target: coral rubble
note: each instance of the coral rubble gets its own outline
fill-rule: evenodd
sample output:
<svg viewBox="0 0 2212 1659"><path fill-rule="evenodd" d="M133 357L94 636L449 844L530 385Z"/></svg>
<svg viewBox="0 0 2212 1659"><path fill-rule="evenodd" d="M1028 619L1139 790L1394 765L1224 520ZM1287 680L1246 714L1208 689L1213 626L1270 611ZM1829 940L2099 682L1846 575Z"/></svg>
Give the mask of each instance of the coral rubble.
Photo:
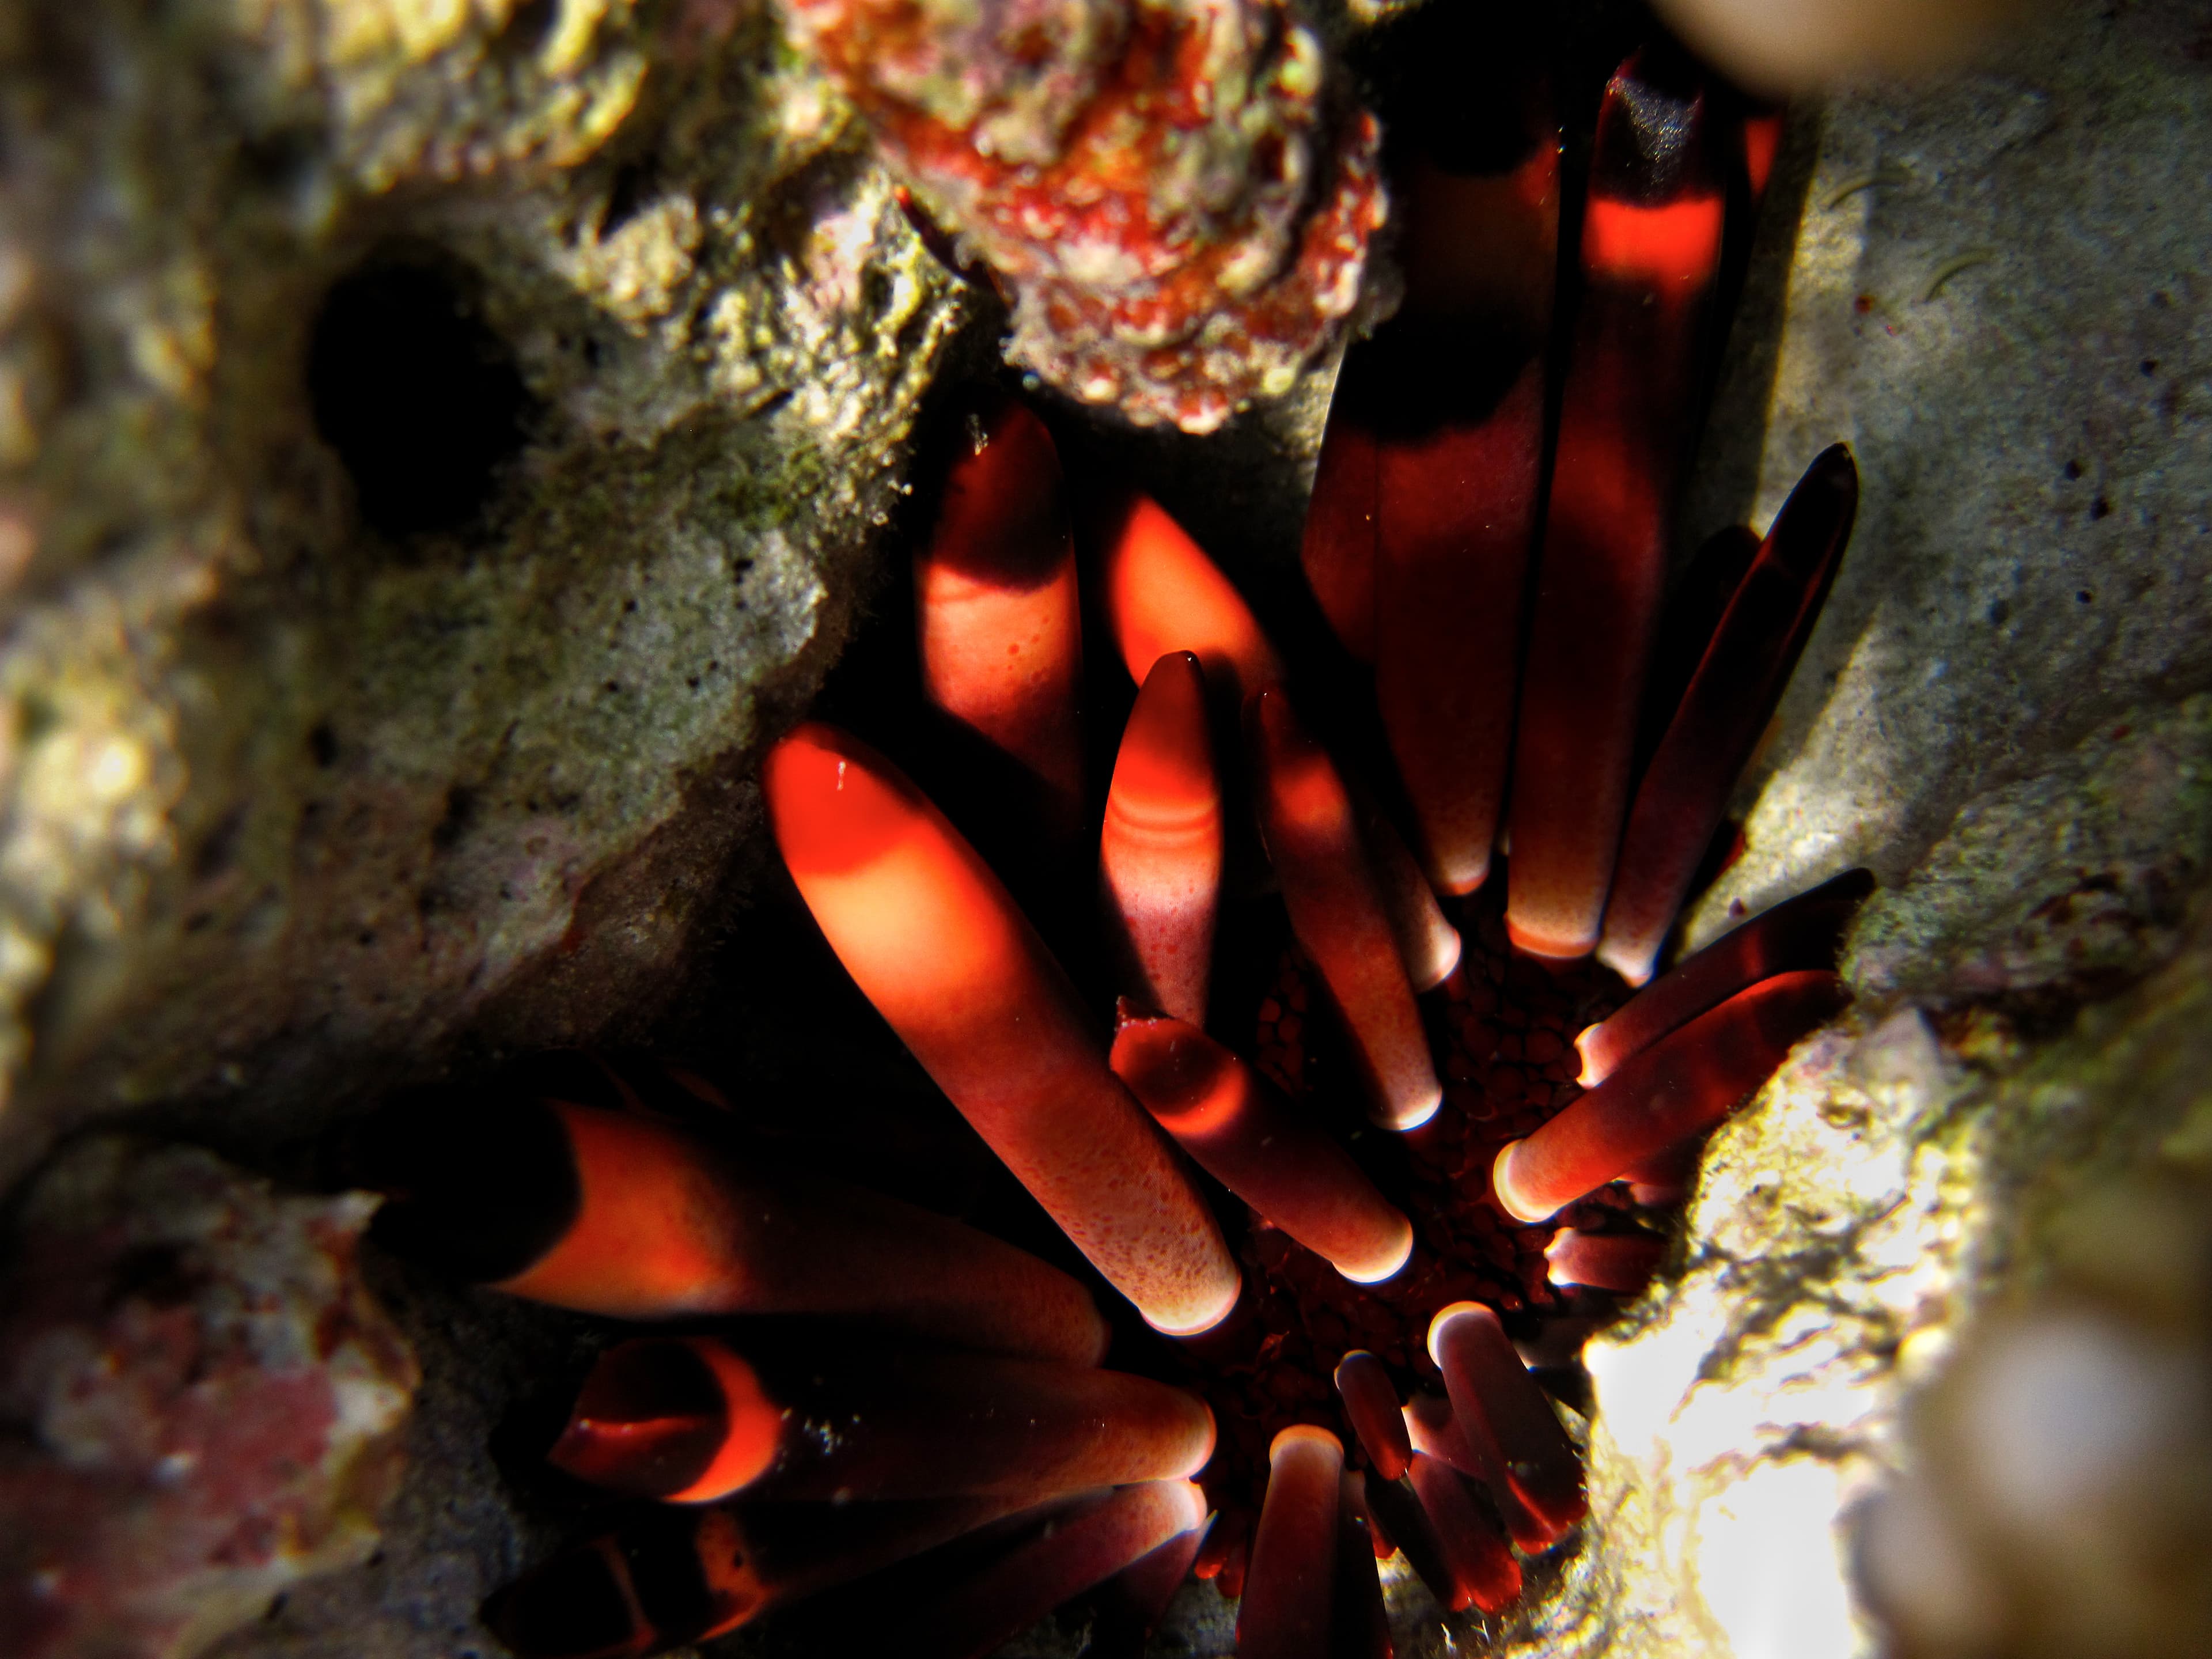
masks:
<svg viewBox="0 0 2212 1659"><path fill-rule="evenodd" d="M0 1418L29 1431L0 1438L0 1630L19 1659L97 1654L124 1659L185 1659L260 1613L288 1584L364 1560L378 1545L377 1516L401 1478L400 1436L419 1376L409 1346L361 1280L354 1248L376 1201L360 1193L329 1199L281 1195L206 1152L106 1136L79 1143L41 1175L22 1205L14 1260L0 1294Z"/></svg>
<svg viewBox="0 0 2212 1659"><path fill-rule="evenodd" d="M1085 401L1116 405L1131 420L1210 433L1253 398L1283 395L1358 299L1370 238L1384 219L1373 117L1332 110L1320 40L1279 0L1070 0L1056 4L1012 0L790 0L795 36L827 67L874 126L887 161L917 186L930 212L1012 288L1015 309L1008 357Z"/></svg>

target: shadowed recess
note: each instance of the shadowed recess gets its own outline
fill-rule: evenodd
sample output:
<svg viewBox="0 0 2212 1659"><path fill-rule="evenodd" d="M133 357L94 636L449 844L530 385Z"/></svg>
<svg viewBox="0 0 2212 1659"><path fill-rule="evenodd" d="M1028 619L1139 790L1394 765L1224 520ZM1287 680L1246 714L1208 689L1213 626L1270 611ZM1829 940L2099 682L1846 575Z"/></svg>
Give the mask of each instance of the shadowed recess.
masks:
<svg viewBox="0 0 2212 1659"><path fill-rule="evenodd" d="M337 451L354 483L362 517L375 529L394 537L462 527L479 514L491 497L500 468L520 449L532 403L506 343L481 319L470 298L466 269L428 250L381 252L334 283L315 322L307 366L307 389L318 433Z"/></svg>

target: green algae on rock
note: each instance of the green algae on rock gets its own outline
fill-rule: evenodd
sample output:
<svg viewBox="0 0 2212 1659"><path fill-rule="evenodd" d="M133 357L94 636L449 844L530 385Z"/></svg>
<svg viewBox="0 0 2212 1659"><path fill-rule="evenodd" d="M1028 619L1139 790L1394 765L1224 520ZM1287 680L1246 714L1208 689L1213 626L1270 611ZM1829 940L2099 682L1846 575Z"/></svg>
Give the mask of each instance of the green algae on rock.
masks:
<svg viewBox="0 0 2212 1659"><path fill-rule="evenodd" d="M59 1128L118 1106L198 1099L216 1121L266 1126L398 1071L433 1067L454 1032L489 1043L573 1040L659 1006L719 906L751 799L736 780L764 702L803 696L841 640L876 532L898 497L902 444L966 302L907 228L835 100L762 15L703 4L646 11L615 1L476 7L326 0L250 8L210 0L163 9L39 3L0 19L7 168L0 173L0 1181L21 1172Z"/></svg>

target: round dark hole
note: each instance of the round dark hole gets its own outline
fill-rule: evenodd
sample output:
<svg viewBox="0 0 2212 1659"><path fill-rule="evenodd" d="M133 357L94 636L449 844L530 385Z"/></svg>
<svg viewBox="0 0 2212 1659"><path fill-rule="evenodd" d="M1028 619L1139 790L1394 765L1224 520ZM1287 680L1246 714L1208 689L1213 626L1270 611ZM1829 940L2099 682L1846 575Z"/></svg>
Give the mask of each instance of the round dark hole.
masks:
<svg viewBox="0 0 2212 1659"><path fill-rule="evenodd" d="M422 258L382 258L363 265L334 284L315 323L307 365L307 386L318 430L338 453L355 483L362 516L374 527L393 536L461 526L481 511L492 492L497 470L520 448L531 400L505 343L475 313L461 274Z"/></svg>

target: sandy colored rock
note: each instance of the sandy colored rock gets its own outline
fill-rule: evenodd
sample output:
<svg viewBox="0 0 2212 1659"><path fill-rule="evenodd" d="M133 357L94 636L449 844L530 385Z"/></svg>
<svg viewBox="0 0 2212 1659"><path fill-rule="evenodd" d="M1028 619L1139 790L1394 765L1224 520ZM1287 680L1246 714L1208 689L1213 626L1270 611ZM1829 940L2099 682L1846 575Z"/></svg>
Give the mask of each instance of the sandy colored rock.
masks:
<svg viewBox="0 0 2212 1659"><path fill-rule="evenodd" d="M214 1120L269 1124L440 1061L454 1031L489 1044L556 1042L651 1012L676 983L753 809L737 777L764 704L801 702L841 639L873 537L896 501L903 440L963 309L959 291L908 232L836 102L757 9L726 5L201 0L162 9L38 0L0 19L0 1182L21 1171L58 1127L118 1106L197 1098Z"/></svg>
<svg viewBox="0 0 2212 1659"><path fill-rule="evenodd" d="M356 1247L377 1200L360 1193L325 1199L280 1194L204 1152L105 1136L78 1142L43 1173L21 1205L0 1300L0 1413L21 1430L0 1441L0 1627L22 1659L191 1659L300 1579L362 1562L377 1547L379 1514L399 1485L402 1431L419 1374L410 1348L362 1281Z"/></svg>

